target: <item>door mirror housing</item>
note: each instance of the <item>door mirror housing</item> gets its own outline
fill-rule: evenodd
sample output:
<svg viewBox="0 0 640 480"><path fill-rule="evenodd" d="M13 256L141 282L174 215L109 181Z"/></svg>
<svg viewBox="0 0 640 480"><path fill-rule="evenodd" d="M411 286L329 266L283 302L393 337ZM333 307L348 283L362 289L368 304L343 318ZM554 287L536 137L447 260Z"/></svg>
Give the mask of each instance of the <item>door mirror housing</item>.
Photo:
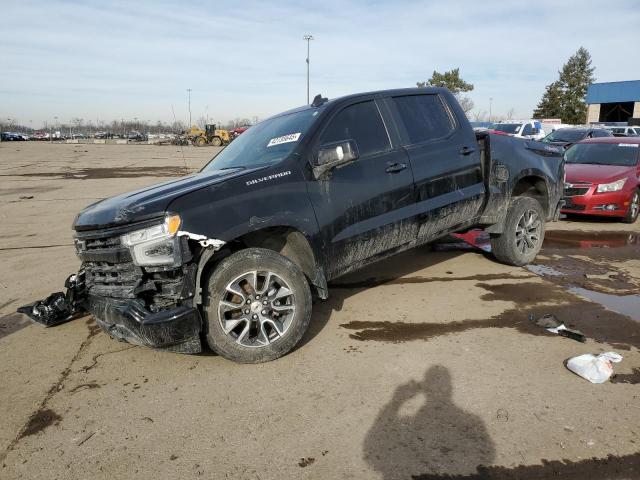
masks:
<svg viewBox="0 0 640 480"><path fill-rule="evenodd" d="M319 150L313 169L314 177L318 180L324 177L326 173L335 168L343 166L356 160L359 156L357 145L354 139L349 139L322 145Z"/></svg>

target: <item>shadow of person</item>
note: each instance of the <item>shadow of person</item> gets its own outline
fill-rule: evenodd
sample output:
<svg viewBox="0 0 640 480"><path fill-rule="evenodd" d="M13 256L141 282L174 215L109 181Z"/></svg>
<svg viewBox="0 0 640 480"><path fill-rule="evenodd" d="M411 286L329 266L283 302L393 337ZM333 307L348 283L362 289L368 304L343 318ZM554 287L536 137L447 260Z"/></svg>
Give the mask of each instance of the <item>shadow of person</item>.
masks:
<svg viewBox="0 0 640 480"><path fill-rule="evenodd" d="M451 377L447 368L437 365L428 369L422 382L411 381L397 388L390 402L382 409L368 433L364 443L364 460L386 479L402 479L431 474L445 478L450 475L476 473L478 466L491 464L495 457L495 448L482 420L475 415L464 411L453 403Z"/></svg>

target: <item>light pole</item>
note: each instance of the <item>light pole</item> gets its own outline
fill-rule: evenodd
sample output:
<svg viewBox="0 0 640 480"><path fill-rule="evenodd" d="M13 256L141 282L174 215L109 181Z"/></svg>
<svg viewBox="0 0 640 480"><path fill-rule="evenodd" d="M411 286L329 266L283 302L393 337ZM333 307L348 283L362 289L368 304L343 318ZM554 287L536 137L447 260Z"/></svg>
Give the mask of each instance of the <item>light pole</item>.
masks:
<svg viewBox="0 0 640 480"><path fill-rule="evenodd" d="M307 41L307 56L306 60L307 68L307 104L311 103L310 102L310 95L309 93L310 89L309 85L310 81L310 41L315 39L312 35L306 35L302 38Z"/></svg>
<svg viewBox="0 0 640 480"><path fill-rule="evenodd" d="M492 120L492 102L493 98L491 96L489 99L489 121L491 124Z"/></svg>
<svg viewBox="0 0 640 480"><path fill-rule="evenodd" d="M192 121L191 116L191 102L190 104L191 97L191 93L192 89L190 88L187 89L188 95L188 104L189 118L189 122L188 127L190 130Z"/></svg>

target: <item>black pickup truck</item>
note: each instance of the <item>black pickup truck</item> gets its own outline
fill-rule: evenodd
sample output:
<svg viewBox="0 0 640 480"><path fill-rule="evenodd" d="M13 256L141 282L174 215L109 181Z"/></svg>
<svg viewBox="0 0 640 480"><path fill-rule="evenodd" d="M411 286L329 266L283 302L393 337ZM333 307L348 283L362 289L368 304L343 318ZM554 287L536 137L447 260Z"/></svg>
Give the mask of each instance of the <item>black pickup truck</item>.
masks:
<svg viewBox="0 0 640 480"><path fill-rule="evenodd" d="M86 309L109 336L134 343L186 353L199 353L205 340L216 353L237 362L254 363L276 359L297 346L311 321L312 295L325 300L330 293L326 282L372 262L453 233L481 227L490 233L493 254L500 262L521 266L533 260L543 241L546 221L557 219L563 188L564 163L561 149L533 141L474 132L453 95L444 88L420 88L355 94L329 101L318 96L311 105L282 113L249 128L198 173L94 203L83 210L74 222L76 250L82 264L79 274L70 278L66 297L69 312ZM38 308L26 313L37 320Z"/></svg>

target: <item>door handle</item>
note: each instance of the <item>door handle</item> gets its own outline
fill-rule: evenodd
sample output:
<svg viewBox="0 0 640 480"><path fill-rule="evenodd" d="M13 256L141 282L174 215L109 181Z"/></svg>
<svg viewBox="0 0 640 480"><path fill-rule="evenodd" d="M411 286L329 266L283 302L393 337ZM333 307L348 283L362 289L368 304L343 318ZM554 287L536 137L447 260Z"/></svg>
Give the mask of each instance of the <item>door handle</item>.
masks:
<svg viewBox="0 0 640 480"><path fill-rule="evenodd" d="M391 164L386 168L385 172L388 173L396 173L401 171L407 168L407 164L398 162L396 163Z"/></svg>
<svg viewBox="0 0 640 480"><path fill-rule="evenodd" d="M460 154L463 155L468 155L476 151L474 150L476 149L465 146L460 149Z"/></svg>

